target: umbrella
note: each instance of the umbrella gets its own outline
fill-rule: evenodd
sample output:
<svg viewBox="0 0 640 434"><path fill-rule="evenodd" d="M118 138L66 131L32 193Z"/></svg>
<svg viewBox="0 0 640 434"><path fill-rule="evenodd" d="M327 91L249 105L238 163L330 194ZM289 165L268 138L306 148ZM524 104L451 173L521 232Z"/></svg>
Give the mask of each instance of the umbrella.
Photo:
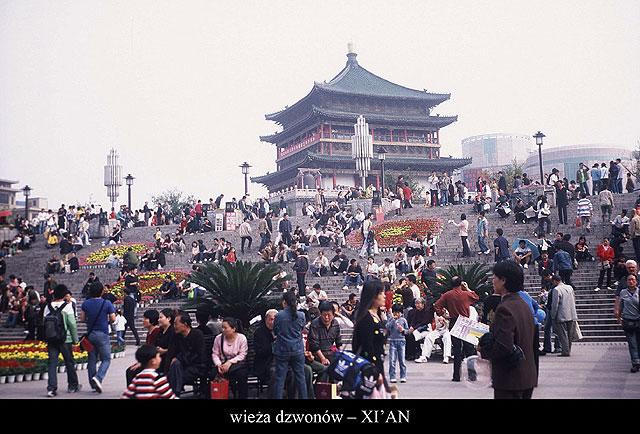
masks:
<svg viewBox="0 0 640 434"><path fill-rule="evenodd" d="M536 244L527 239L516 239L512 245L511 248L514 250L519 247L520 240L521 241L525 241L527 246L531 249L532 253L532 260L535 261L540 255L539 250Z"/></svg>

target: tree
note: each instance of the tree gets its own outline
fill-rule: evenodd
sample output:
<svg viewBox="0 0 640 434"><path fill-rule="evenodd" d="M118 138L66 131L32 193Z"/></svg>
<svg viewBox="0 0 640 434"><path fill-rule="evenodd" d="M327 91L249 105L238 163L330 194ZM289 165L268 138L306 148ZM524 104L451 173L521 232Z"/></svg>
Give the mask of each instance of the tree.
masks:
<svg viewBox="0 0 640 434"><path fill-rule="evenodd" d="M482 302L491 292L492 286L489 280L489 269L486 264L476 263L467 268L463 265L451 266L445 269L438 270L438 273L433 291L435 299L439 298L443 294L453 288L451 281L453 277L458 276L468 284L469 288L477 294Z"/></svg>
<svg viewBox="0 0 640 434"><path fill-rule="evenodd" d="M419 198L422 198L422 194L425 188L408 175L403 175L404 181L408 183L409 187L412 191L412 196L414 201ZM395 186L397 181L397 177L389 173L385 173L385 187L395 194Z"/></svg>
<svg viewBox="0 0 640 434"><path fill-rule="evenodd" d="M634 151L632 153L632 158L635 160L631 169L631 170L634 174L636 180L640 180L640 140L639 138L636 142L636 147Z"/></svg>
<svg viewBox="0 0 640 434"><path fill-rule="evenodd" d="M524 166L524 162L521 162L514 158L509 166L505 166L498 170L485 169L482 173L483 178L490 180L491 179L499 180L498 172L501 170L505 177L507 185L507 193L513 193L513 188L515 176L522 176Z"/></svg>
<svg viewBox="0 0 640 434"><path fill-rule="evenodd" d="M198 305L198 309L206 310L213 316L229 316L240 320L247 331L250 320L256 316L263 315L268 309L277 307L277 300L268 295L285 281L287 277L277 277L280 271L275 264L254 263L247 261L238 261L234 266L224 261L220 264L208 263L197 267L196 271L192 272L187 280L205 289L207 293Z"/></svg>
<svg viewBox="0 0 640 434"><path fill-rule="evenodd" d="M155 206L163 206L168 205L172 217L180 214L182 209L187 205L191 205L195 200L194 195L188 195L176 189L172 189L164 192L157 196L152 196L152 201Z"/></svg>

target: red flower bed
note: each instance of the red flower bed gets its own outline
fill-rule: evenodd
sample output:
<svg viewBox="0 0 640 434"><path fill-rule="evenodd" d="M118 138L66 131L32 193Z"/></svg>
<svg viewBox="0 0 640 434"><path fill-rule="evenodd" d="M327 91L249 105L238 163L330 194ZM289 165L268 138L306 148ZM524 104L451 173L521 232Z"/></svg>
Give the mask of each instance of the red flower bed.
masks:
<svg viewBox="0 0 640 434"><path fill-rule="evenodd" d="M384 248L397 247L405 244L407 239L414 233L421 237L425 236L428 231L437 236L441 231L442 223L441 219L432 219L422 218L424 219L392 221L385 222L372 226L375 233L375 238L380 248ZM361 248L363 241L363 237L361 231L352 231L347 240L348 245L353 248Z"/></svg>

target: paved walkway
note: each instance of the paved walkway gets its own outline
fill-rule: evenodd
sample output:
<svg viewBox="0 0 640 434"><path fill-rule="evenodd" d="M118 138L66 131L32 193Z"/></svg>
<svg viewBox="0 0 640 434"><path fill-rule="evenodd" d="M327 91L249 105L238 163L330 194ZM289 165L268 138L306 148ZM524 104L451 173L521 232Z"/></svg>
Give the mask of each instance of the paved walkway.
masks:
<svg viewBox="0 0 640 434"><path fill-rule="evenodd" d="M629 372L630 364L627 345L622 343L596 344L574 344L571 358L561 358L554 355L549 355L540 358L540 375L539 386L534 392L534 398L640 398L640 373L633 374ZM408 362L408 384L398 384L401 398L435 398L446 399L465 398L488 399L493 397L492 389L473 389L462 383L451 383L452 364L446 365L434 360L434 363L420 364ZM103 383L104 391L101 395L91 391L86 370L77 372L83 389L79 394L66 394L66 374L58 374L59 394L55 399L98 399L119 398L125 387L124 371L133 361L133 349L129 349L125 358L112 360L107 377ZM39 398L46 399L46 381L33 381L31 382L0 385L0 398L6 399Z"/></svg>

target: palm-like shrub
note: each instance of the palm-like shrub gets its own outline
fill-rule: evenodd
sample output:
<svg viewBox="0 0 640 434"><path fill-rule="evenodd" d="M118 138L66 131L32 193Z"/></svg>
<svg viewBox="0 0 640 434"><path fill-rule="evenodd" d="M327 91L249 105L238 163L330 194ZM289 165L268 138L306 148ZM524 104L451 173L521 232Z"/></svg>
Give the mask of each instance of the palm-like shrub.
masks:
<svg viewBox="0 0 640 434"><path fill-rule="evenodd" d="M278 302L277 298L269 297L269 293L287 278L274 278L279 272L278 266L272 264L254 263L247 261L238 261L235 266L223 261L222 264L208 263L198 267L187 280L192 283L200 286L206 290L204 298L200 299L197 308L209 311L214 316L231 316L241 321L246 330L249 326L249 321L256 316L263 315L266 310L276 307Z"/></svg>
<svg viewBox="0 0 640 434"><path fill-rule="evenodd" d="M489 279L490 273L489 267L485 264L476 263L467 268L463 265L451 266L445 269L438 270L438 276L434 287L433 294L436 299L446 292L453 288L451 281L454 276L460 276L463 281L467 283L470 289L480 296L480 301L482 301L491 293L492 285Z"/></svg>

